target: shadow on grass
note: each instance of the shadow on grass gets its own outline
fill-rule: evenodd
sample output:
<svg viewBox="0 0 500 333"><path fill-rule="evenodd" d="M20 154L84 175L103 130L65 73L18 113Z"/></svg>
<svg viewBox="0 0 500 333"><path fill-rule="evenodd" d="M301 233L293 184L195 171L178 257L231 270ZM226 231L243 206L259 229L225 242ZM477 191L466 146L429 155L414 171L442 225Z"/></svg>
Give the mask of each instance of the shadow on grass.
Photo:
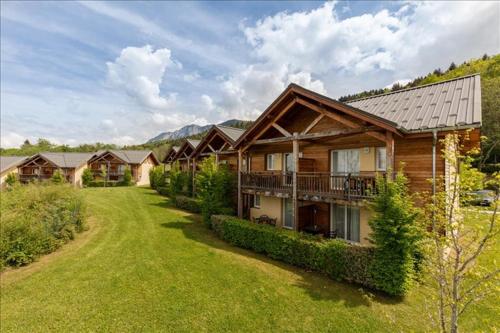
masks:
<svg viewBox="0 0 500 333"><path fill-rule="evenodd" d="M362 306L369 307L372 302L387 304L396 304L401 302L403 298L392 298L375 291L369 291L358 285L335 281L320 273L307 271L303 269L278 261L272 259L264 255L233 246L218 238L204 225L199 215L193 214L185 217L191 222L178 221L162 223L161 227L173 229L180 229L186 238L202 243L210 247L230 252L238 255L257 260L263 263L275 266L292 273L300 277L299 281L294 284L305 290L312 299L320 301L325 300L336 302L343 302L346 307L357 307ZM167 201L157 205L164 207L172 207Z"/></svg>

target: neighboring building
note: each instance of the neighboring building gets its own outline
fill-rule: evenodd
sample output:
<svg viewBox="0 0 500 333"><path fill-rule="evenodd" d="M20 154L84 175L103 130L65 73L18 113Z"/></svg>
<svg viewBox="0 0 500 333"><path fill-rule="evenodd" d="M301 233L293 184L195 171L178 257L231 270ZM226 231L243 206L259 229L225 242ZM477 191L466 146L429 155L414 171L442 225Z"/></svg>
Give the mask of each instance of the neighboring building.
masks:
<svg viewBox="0 0 500 333"><path fill-rule="evenodd" d="M61 170L67 181L77 186L82 186L82 182L81 177L84 169L87 168L87 162L93 154L91 153L55 153L50 152L46 153L39 153L30 157L25 160L18 166L19 178L21 182L26 183L35 180L45 180L50 179L56 170Z"/></svg>
<svg viewBox="0 0 500 333"><path fill-rule="evenodd" d="M237 171L238 153L234 148L234 144L246 130L236 128L218 125L214 125L207 134L196 147L190 156L193 161L193 165L204 159L205 157L213 155L215 157L217 164L224 164L228 165L229 169L236 172Z"/></svg>
<svg viewBox="0 0 500 333"><path fill-rule="evenodd" d="M439 141L448 133L470 129L470 145L478 145L480 140L481 110L480 76L474 75L438 83L394 92L362 99L344 104L296 85L292 84L271 104L255 122L233 145L238 151L239 166L238 189L238 216L253 219L265 215L276 220L276 226L321 234L366 244L370 229L368 222L370 214L366 204L374 190L376 173L391 177L388 171L399 169L400 164L404 162L404 172L409 179L411 192L433 190L428 180L450 177L450 170L441 156L442 146Z"/></svg>
<svg viewBox="0 0 500 333"><path fill-rule="evenodd" d="M186 139L180 147L178 151L172 159L172 163L177 161L179 164L180 170L186 172L192 170L192 160L191 156L194 151L200 142L200 140Z"/></svg>
<svg viewBox="0 0 500 333"><path fill-rule="evenodd" d="M4 187L5 185L5 178L6 180L8 174L13 173L17 176L18 174L18 165L22 163L23 161L27 159L27 156L0 156L0 188Z"/></svg>
<svg viewBox="0 0 500 333"><path fill-rule="evenodd" d="M102 168L106 168L106 176L108 180L114 181L118 181L122 180L126 168L130 167L133 181L138 185L149 185L149 173L150 169L160 164L153 151L139 150L141 151L123 150L108 150L106 151L98 152L93 155L88 162L90 168L96 178L100 178L102 175Z"/></svg>
<svg viewBox="0 0 500 333"><path fill-rule="evenodd" d="M179 146L172 146L168 151L164 159L163 160L164 166L166 171L170 170L172 164L175 160L175 157L180 148Z"/></svg>

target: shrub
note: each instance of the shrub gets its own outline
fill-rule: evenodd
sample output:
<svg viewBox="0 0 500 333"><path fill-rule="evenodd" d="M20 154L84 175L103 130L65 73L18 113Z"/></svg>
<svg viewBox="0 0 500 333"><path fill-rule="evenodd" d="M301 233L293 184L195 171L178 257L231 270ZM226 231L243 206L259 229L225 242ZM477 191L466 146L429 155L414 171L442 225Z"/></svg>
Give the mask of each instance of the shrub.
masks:
<svg viewBox="0 0 500 333"><path fill-rule="evenodd" d="M201 205L200 200L193 198L179 195L173 197L173 202L176 207L182 209L189 211L193 213L200 213L201 211Z"/></svg>
<svg viewBox="0 0 500 333"><path fill-rule="evenodd" d="M122 182L123 186L128 186L132 185L132 174L131 170L129 166L127 166L124 171L123 179Z"/></svg>
<svg viewBox="0 0 500 333"><path fill-rule="evenodd" d="M9 173L5 179L5 183L6 183L8 187L13 187L17 182L18 184L18 179L15 173Z"/></svg>
<svg viewBox="0 0 500 333"><path fill-rule="evenodd" d="M101 180L96 180L89 182L87 186L90 187L111 187L126 186L130 186L121 181L113 181L107 180L109 181Z"/></svg>
<svg viewBox="0 0 500 333"><path fill-rule="evenodd" d="M74 238L74 232L80 232L85 229L84 202L78 191L69 185L31 185L16 187L11 191L4 193L0 204L1 218L0 225L2 231L0 235L0 263L2 267L6 265L13 266L25 265L33 261L40 255L52 252L66 242Z"/></svg>
<svg viewBox="0 0 500 333"><path fill-rule="evenodd" d="M170 191L169 187L159 187L156 189L159 194L166 196L170 196Z"/></svg>
<svg viewBox="0 0 500 333"><path fill-rule="evenodd" d="M82 182L83 186L87 187L94 179L94 177L92 172L89 168L85 168L82 174Z"/></svg>
<svg viewBox="0 0 500 333"><path fill-rule="evenodd" d="M51 178L51 182L55 184L61 184L65 182L66 181L65 177L63 173L60 169L56 169Z"/></svg>
<svg viewBox="0 0 500 333"><path fill-rule="evenodd" d="M373 275L374 283L377 288L393 295L404 295L411 285L415 274L416 258L418 254L419 241L421 237L421 232L416 222L418 213L408 192L407 180L400 171L394 180L378 177L376 183L377 191L371 206L373 214L369 224L372 230L370 240L375 248L371 271Z"/></svg>
<svg viewBox="0 0 500 333"><path fill-rule="evenodd" d="M354 282L372 288L374 287L371 269L374 257L374 248L351 244L341 240L321 240L317 237L266 225L257 224L231 216L213 215L211 219L212 229L222 239L227 241L233 245L264 254L270 257L290 264L324 273L333 279Z"/></svg>
<svg viewBox="0 0 500 333"><path fill-rule="evenodd" d="M165 178L163 168L162 166L157 166L155 167L150 169L149 173L150 187L154 189L165 185Z"/></svg>
<svg viewBox="0 0 500 333"><path fill-rule="evenodd" d="M226 166L218 166L214 156L209 156L211 157L204 159L200 165L200 170L196 176L196 184L197 194L201 201L201 208L204 221L210 226L210 219L211 215L225 213L232 213L232 210L234 198L234 177L229 171Z"/></svg>

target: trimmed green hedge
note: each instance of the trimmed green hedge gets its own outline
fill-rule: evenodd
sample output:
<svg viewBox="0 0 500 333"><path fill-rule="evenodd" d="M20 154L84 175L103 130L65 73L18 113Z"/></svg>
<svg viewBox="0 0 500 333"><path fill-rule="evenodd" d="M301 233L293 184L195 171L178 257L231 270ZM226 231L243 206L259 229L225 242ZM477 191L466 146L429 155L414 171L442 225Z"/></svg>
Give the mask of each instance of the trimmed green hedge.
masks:
<svg viewBox="0 0 500 333"><path fill-rule="evenodd" d="M156 190L160 195L166 196L170 196L170 191L169 187L157 187Z"/></svg>
<svg viewBox="0 0 500 333"><path fill-rule="evenodd" d="M336 280L343 280L360 284L370 288L374 288L371 270L374 254L374 248L351 244L341 240L321 240L317 237L266 225L257 224L231 216L213 215L211 218L212 228L219 237L236 246L262 253L270 257L290 264L324 273Z"/></svg>
<svg viewBox="0 0 500 333"><path fill-rule="evenodd" d="M171 197L174 204L177 208L183 209L194 213L200 213L201 211L201 204L199 199L178 195L178 196Z"/></svg>
<svg viewBox="0 0 500 333"><path fill-rule="evenodd" d="M110 187L127 186L131 186L135 184L131 183L133 184L127 184L126 182L122 181L109 181L105 182L101 180L97 181L96 182L95 180L88 183L87 187Z"/></svg>

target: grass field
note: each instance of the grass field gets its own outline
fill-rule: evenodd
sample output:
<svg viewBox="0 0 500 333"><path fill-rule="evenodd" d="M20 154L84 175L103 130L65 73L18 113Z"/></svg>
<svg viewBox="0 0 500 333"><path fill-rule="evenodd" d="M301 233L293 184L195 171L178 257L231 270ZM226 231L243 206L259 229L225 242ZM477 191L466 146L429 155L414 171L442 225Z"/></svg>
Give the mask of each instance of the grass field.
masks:
<svg viewBox="0 0 500 333"><path fill-rule="evenodd" d="M394 299L370 294L353 285L332 281L322 276L273 261L265 257L232 247L214 237L196 217L169 207L167 199L148 189L139 188L84 189L89 205L91 229L60 250L27 267L2 273L1 287L1 332L83 331L145 332L158 331L185 332L222 332L226 331L251 332L278 331L319 332L328 331L345 332L428 331L432 330L425 301L428 290L424 287L416 287L406 299ZM499 297L494 297L471 309L462 322L462 332L493 331L498 317Z"/></svg>

